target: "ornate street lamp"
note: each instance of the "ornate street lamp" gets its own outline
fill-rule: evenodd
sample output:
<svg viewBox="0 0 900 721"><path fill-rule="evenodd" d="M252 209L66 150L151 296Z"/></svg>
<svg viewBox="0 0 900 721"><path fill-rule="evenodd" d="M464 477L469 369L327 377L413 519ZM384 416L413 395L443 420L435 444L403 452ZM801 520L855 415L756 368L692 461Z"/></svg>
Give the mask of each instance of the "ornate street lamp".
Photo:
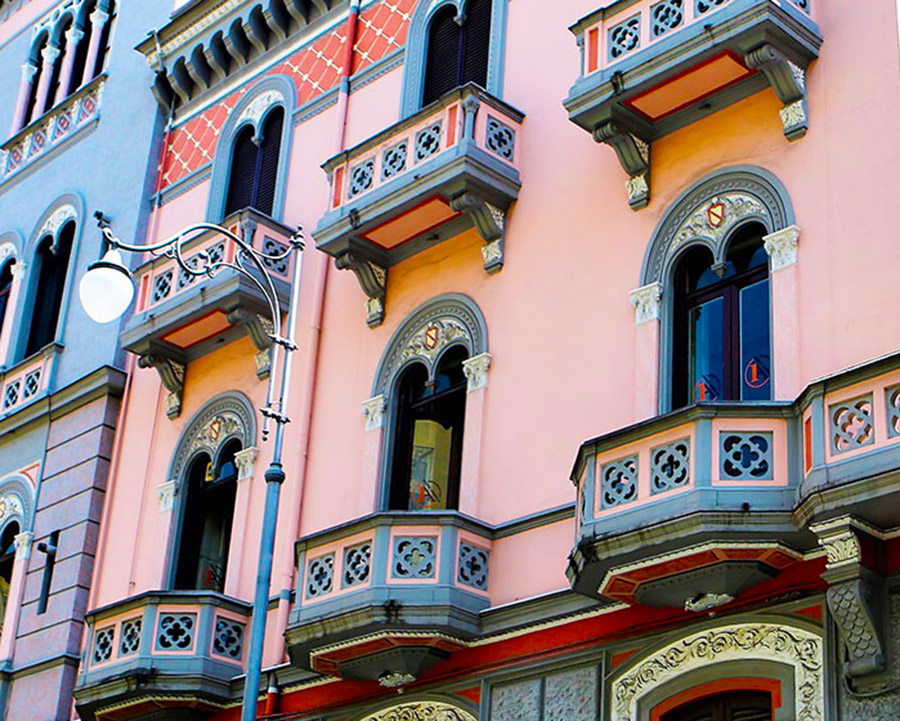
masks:
<svg viewBox="0 0 900 721"><path fill-rule="evenodd" d="M189 225L172 238L152 245L139 246L125 243L113 234L109 220L98 210L94 215L109 247L102 259L90 265L80 283L79 294L86 313L98 323L107 323L117 319L127 310L134 296L133 276L123 263L120 250L154 255L174 259L182 272L191 277L213 277L223 269L230 269L250 280L266 299L272 322L270 371L265 406L259 409L263 417L261 437L264 442L269 436L269 421L276 423L272 460L265 474L266 492L243 702L242 721L255 721L260 687L262 656L280 491L285 476L281 462L284 428L289 421L286 412L291 367L290 353L298 349L294 342L300 272L300 254L304 247L302 228L289 238L287 249L277 254L262 253L240 236L219 225L204 222ZM184 246L206 231L213 231L223 236L236 246L232 261L215 260L205 251L199 251L186 263L183 254ZM274 281L266 265L284 261L295 253L288 318L284 320Z"/></svg>

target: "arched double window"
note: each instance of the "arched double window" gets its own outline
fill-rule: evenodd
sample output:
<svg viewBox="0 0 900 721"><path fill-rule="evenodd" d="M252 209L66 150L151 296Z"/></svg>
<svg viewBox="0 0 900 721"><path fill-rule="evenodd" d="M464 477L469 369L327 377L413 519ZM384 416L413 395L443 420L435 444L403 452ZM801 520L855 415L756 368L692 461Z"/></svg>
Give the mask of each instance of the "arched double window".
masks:
<svg viewBox="0 0 900 721"><path fill-rule="evenodd" d="M27 94L22 115L21 127L26 126L41 113L37 110L38 102L38 95L44 68L44 56L49 40L48 32L43 32L35 39L29 59L29 64L32 69L30 79L25 79L26 86L24 90Z"/></svg>
<svg viewBox="0 0 900 721"><path fill-rule="evenodd" d="M266 215L272 215L274 206L284 123L284 111L282 107L275 107L268 112L258 134L254 125L247 125L239 131L234 141L225 210L225 216L246 208L253 208Z"/></svg>
<svg viewBox="0 0 900 721"><path fill-rule="evenodd" d="M435 13L429 26L422 105L427 105L458 86L471 82L487 88L488 65L491 34L492 0L468 0L461 15L455 5L446 5Z"/></svg>
<svg viewBox="0 0 900 721"><path fill-rule="evenodd" d="M735 231L729 240L725 262L717 266L709 249L701 246L689 249L677 263L673 281L674 300L673 349L673 406L679 408L694 402L770 400L772 384L768 255L763 247L764 225L751 221Z"/></svg>
<svg viewBox="0 0 900 721"><path fill-rule="evenodd" d="M54 341L56 337L76 227L74 218L63 223L59 229L51 228L40 238L32 267L37 280L32 297L32 313L24 355L29 356Z"/></svg>
<svg viewBox="0 0 900 721"><path fill-rule="evenodd" d="M459 501L468 382L465 364L476 355L486 354L486 329L479 308L465 296L452 294L434 299L413 313L395 332L382 358L375 382L376 400L382 399L388 411L382 508L389 510L414 511L458 509Z"/></svg>
<svg viewBox="0 0 900 721"><path fill-rule="evenodd" d="M12 270L15 263L15 259L8 259L0 268L0 332L4 331L4 322L10 301L13 277Z"/></svg>

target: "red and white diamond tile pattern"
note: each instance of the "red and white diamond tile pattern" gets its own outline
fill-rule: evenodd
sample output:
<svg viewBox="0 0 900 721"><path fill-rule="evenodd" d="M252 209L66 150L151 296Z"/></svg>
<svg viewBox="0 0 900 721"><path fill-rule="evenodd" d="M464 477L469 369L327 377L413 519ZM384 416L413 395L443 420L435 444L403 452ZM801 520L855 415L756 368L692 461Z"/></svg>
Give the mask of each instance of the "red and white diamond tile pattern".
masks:
<svg viewBox="0 0 900 721"><path fill-rule="evenodd" d="M231 110L246 91L246 86L171 131L159 168L161 190L169 187L212 161L219 134ZM335 87L339 82L342 49L346 41L346 26L342 25L305 46L281 63L270 69L266 74L283 74L292 77L297 88L298 105L303 105ZM360 16L356 43L354 49L353 73L361 70L401 47L405 42L409 22L416 0L383 0L366 9Z"/></svg>

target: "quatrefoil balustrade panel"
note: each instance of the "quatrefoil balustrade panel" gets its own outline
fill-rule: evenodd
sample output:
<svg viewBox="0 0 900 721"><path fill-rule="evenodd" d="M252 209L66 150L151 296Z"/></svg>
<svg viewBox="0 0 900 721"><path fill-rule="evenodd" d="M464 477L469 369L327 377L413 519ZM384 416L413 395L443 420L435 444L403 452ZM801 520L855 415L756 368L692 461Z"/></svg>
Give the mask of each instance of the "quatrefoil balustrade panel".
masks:
<svg viewBox="0 0 900 721"><path fill-rule="evenodd" d="M0 418L15 413L46 395L54 366L63 347L59 344L53 343L29 357L0 372Z"/></svg>
<svg viewBox="0 0 900 721"><path fill-rule="evenodd" d="M87 659L76 688L76 698L81 708L96 708L113 704L126 704L142 694L152 693L166 700L163 706L173 711L180 709L211 709L231 699L230 684L232 679L244 673L245 645L251 610L250 604L219 594L203 591L167 591L144 593L92 611L87 616ZM154 668L158 672L147 677L146 668Z"/></svg>
<svg viewBox="0 0 900 721"><path fill-rule="evenodd" d="M490 563L493 529L455 512L426 513L383 512L299 539L296 544L298 586L286 636L293 662L306 669L349 678L376 680L384 671L397 670L390 666L391 653L404 655L404 662L423 669L464 645L478 630L478 613L489 605ZM372 633L382 639L373 645Z"/></svg>

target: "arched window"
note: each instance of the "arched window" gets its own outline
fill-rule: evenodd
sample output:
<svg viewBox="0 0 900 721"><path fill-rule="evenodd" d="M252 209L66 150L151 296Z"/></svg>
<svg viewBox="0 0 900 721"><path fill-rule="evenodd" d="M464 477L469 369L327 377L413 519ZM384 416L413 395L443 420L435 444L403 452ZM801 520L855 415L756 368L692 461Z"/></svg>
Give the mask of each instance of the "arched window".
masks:
<svg viewBox="0 0 900 721"><path fill-rule="evenodd" d="M396 417L389 497L389 510L434 510L457 509L458 503L462 444L466 397L466 380L461 363L469 357L466 348L453 345L440 358L433 378L429 379L427 367L420 363L411 364L399 376L396 385Z"/></svg>
<svg viewBox="0 0 900 721"><path fill-rule="evenodd" d="M62 100L65 96L64 92L60 92L60 84L62 72L68 50L68 32L71 28L73 24L71 16L67 16L63 24L56 28L57 37L56 46L58 53L53 63L51 75L43 108L45 113L53 108L58 100Z"/></svg>
<svg viewBox="0 0 900 721"><path fill-rule="evenodd" d="M95 78L101 74L106 67L110 48L110 41L113 28L117 14L117 9L115 0L109 0L106 9L108 17L99 31L100 35L96 58L94 66L91 70L91 79ZM97 32L96 27L92 32Z"/></svg>
<svg viewBox="0 0 900 721"><path fill-rule="evenodd" d="M492 0L469 0L461 17L454 5L447 5L436 12L431 21L428 33L422 105L427 105L455 87L471 82L487 88L492 12Z"/></svg>
<svg viewBox="0 0 900 721"><path fill-rule="evenodd" d="M748 691L723 694L694 701L663 714L658 721L772 721L772 698L770 693L757 691Z"/></svg>
<svg viewBox="0 0 900 721"><path fill-rule="evenodd" d="M234 142L225 211L225 216L249 207L267 215L273 214L276 191L284 120L284 109L277 106L269 112L262 126L261 137L255 137L255 128L251 125L246 125L237 135Z"/></svg>
<svg viewBox="0 0 900 721"><path fill-rule="evenodd" d="M15 260L10 260L4 264L0 270L0 332L2 332L4 325L4 321L10 298L13 277L12 270Z"/></svg>
<svg viewBox="0 0 900 721"><path fill-rule="evenodd" d="M737 228L729 240L724 264L715 264L712 254L706 246L696 246L687 250L679 260L674 272L673 407L678 408L694 402L771 400L771 369L768 256L762 243L767 230L760 223L751 222Z"/></svg>
<svg viewBox="0 0 900 721"><path fill-rule="evenodd" d="M38 275L37 286L33 296L33 307L30 327L25 354L29 356L55 340L76 226L74 221L69 221L59 231L57 235L46 235L40 241L35 259L35 270Z"/></svg>
<svg viewBox="0 0 900 721"><path fill-rule="evenodd" d="M4 617L9 595L9 588L11 584L16 550L15 539L21 530L17 521L10 521L0 535L0 619Z"/></svg>
<svg viewBox="0 0 900 721"><path fill-rule="evenodd" d="M223 592L224 588L235 503L237 474L234 454L241 450L241 440L233 439L223 444L215 460L206 452L199 453L190 463L185 481L186 495L175 577L175 588L182 590L209 590Z"/></svg>
<svg viewBox="0 0 900 721"><path fill-rule="evenodd" d="M84 82L86 66L93 34L93 24L91 18L92 13L96 10L97 0L92 0L84 5L80 14L80 20L77 26L82 34L76 45L71 51L75 53L72 63L72 70L68 86L66 90L67 96L77 91Z"/></svg>
<svg viewBox="0 0 900 721"><path fill-rule="evenodd" d="M49 39L48 33L43 33L36 42L33 47L30 59L30 63L36 68L31 78L30 84L23 117L22 128L31 123L40 113L37 109L38 101L38 94L44 63L43 59L44 51L47 46Z"/></svg>

